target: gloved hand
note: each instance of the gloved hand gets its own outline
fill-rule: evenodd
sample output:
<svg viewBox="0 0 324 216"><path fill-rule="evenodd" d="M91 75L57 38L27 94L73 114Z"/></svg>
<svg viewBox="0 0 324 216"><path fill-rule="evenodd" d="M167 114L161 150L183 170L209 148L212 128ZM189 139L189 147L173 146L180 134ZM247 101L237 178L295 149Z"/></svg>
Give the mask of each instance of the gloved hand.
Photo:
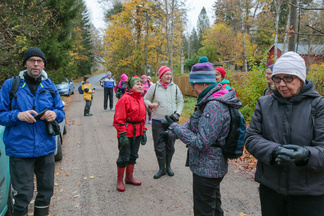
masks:
<svg viewBox="0 0 324 216"><path fill-rule="evenodd" d="M169 117L170 116L165 115L165 119L167 120L162 120L161 123L166 129L173 123L176 122Z"/></svg>
<svg viewBox="0 0 324 216"><path fill-rule="evenodd" d="M143 130L143 134L141 138L141 144L144 145L148 142L147 141L146 130Z"/></svg>
<svg viewBox="0 0 324 216"><path fill-rule="evenodd" d="M293 154L293 150L285 148L284 146L280 146L276 148L275 148L273 152L272 153L273 159L275 164L280 165L287 165L295 162L295 160L289 157L291 156L289 156L292 152Z"/></svg>
<svg viewBox="0 0 324 216"><path fill-rule="evenodd" d="M126 131L119 133L120 137L119 140L120 138L120 142L121 146L123 146L124 147L129 145L129 139L127 138Z"/></svg>
<svg viewBox="0 0 324 216"><path fill-rule="evenodd" d="M175 122L179 121L179 117L181 116L177 113L176 114L176 110L172 115L169 116L171 120L173 120Z"/></svg>
<svg viewBox="0 0 324 216"><path fill-rule="evenodd" d="M169 135L167 131L163 131L165 132L160 133L160 135L158 139L158 143L163 142L161 141L167 142L169 138Z"/></svg>
<svg viewBox="0 0 324 216"><path fill-rule="evenodd" d="M301 146L290 144L286 145L284 145L285 148L289 150L292 150L292 152L289 152L289 157L295 160L295 162L302 162L307 161L310 154L310 151L308 149Z"/></svg>

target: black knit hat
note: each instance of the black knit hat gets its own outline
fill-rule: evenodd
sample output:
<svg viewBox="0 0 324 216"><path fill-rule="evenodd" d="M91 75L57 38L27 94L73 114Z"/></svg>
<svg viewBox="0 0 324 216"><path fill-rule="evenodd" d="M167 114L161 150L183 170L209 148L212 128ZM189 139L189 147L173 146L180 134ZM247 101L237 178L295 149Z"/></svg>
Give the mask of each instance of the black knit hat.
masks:
<svg viewBox="0 0 324 216"><path fill-rule="evenodd" d="M85 83L88 78L89 80L89 77L85 76L83 80L84 80Z"/></svg>
<svg viewBox="0 0 324 216"><path fill-rule="evenodd" d="M47 61L44 54L40 49L36 47L34 47L27 49L24 53L23 62L23 66L24 66L26 62L30 57L35 56L41 57L44 61L45 66L46 68Z"/></svg>

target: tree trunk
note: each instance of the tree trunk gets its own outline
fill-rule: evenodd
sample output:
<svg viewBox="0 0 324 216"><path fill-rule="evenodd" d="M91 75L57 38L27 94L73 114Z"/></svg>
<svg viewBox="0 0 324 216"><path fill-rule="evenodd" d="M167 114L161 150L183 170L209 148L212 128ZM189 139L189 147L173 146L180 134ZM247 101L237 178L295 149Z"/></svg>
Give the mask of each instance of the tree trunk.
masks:
<svg viewBox="0 0 324 216"><path fill-rule="evenodd" d="M240 5L241 17L242 33L243 39L243 43L244 57L243 55L244 61L244 71L246 72L248 71L247 66L246 51L245 35L245 31L244 26L243 16L242 7L241 0L240 1Z"/></svg>
<svg viewBox="0 0 324 216"><path fill-rule="evenodd" d="M290 23L291 29L290 27L291 37L289 37L288 47L288 51L294 51L295 53L296 34L295 33L296 29L297 17L297 7L294 6L297 5L297 0L291 0L290 11Z"/></svg>
<svg viewBox="0 0 324 216"><path fill-rule="evenodd" d="M279 19L281 4L281 0L275 0L274 3L275 3L276 15L275 33L275 46L274 59L273 59L275 62L278 57L277 50L278 52L278 29Z"/></svg>

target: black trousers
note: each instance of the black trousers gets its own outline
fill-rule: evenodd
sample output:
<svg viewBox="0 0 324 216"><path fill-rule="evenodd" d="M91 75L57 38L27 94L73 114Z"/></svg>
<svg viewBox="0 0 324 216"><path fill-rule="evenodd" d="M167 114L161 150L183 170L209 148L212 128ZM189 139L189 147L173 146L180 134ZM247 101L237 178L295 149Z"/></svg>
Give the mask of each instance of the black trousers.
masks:
<svg viewBox="0 0 324 216"><path fill-rule="evenodd" d="M194 215L197 216L222 216L224 215L223 211L221 207L221 203L220 184L223 178L208 178L199 176L195 174L193 174L193 187L194 209Z"/></svg>
<svg viewBox="0 0 324 216"><path fill-rule="evenodd" d="M152 133L154 144L154 148L156 155L157 159L162 159L166 157L166 155L173 156L175 150L174 143L175 145L175 140L169 140L166 142L163 141L159 143L158 142L159 137L162 132L166 131L165 127L161 124L157 123L156 124L153 120L152 125Z"/></svg>
<svg viewBox="0 0 324 216"><path fill-rule="evenodd" d="M52 195L53 197L54 181L54 170L55 168L54 153L53 153L46 156L29 158L22 158L10 157L10 170L11 180L13 188L17 193L14 198L15 199L14 210L18 212L23 212L28 211L28 206L33 196L34 188L34 174L35 172L37 183L37 195L35 201L35 206L43 206L41 207L49 206Z"/></svg>
<svg viewBox="0 0 324 216"><path fill-rule="evenodd" d="M261 205L262 216L320 216L324 216L324 195L318 196L300 195L302 196L288 196L280 194L273 190L261 184L260 185L259 190Z"/></svg>
<svg viewBox="0 0 324 216"><path fill-rule="evenodd" d="M109 98L109 105L110 109L113 109L113 88L104 88L104 110L108 109L107 108L108 96Z"/></svg>
<svg viewBox="0 0 324 216"><path fill-rule="evenodd" d="M119 156L116 163L119 168L123 168L127 166L129 164L136 164L136 160L138 157L138 153L140 144L141 136L137 136L134 141L133 138L134 137L128 137L129 141L129 145L125 146L121 146L120 141L120 139L118 139L118 142Z"/></svg>
<svg viewBox="0 0 324 216"><path fill-rule="evenodd" d="M92 100L86 100L85 103L86 101L85 106L85 107L90 109L90 108L92 104Z"/></svg>

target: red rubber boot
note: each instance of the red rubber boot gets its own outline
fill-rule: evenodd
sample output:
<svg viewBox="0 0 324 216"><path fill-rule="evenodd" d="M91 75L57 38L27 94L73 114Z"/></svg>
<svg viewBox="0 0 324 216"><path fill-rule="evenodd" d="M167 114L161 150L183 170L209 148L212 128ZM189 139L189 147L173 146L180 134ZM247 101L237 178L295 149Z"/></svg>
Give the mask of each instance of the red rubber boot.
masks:
<svg viewBox="0 0 324 216"><path fill-rule="evenodd" d="M123 181L124 174L125 168L121 168L117 167L117 171L118 175L117 180L117 190L121 192L125 191L125 187Z"/></svg>
<svg viewBox="0 0 324 216"><path fill-rule="evenodd" d="M137 186L141 185L141 181L136 181L133 177L134 164L130 164L132 165L127 165L126 170L126 176L125 180L126 184L130 184L137 185Z"/></svg>

